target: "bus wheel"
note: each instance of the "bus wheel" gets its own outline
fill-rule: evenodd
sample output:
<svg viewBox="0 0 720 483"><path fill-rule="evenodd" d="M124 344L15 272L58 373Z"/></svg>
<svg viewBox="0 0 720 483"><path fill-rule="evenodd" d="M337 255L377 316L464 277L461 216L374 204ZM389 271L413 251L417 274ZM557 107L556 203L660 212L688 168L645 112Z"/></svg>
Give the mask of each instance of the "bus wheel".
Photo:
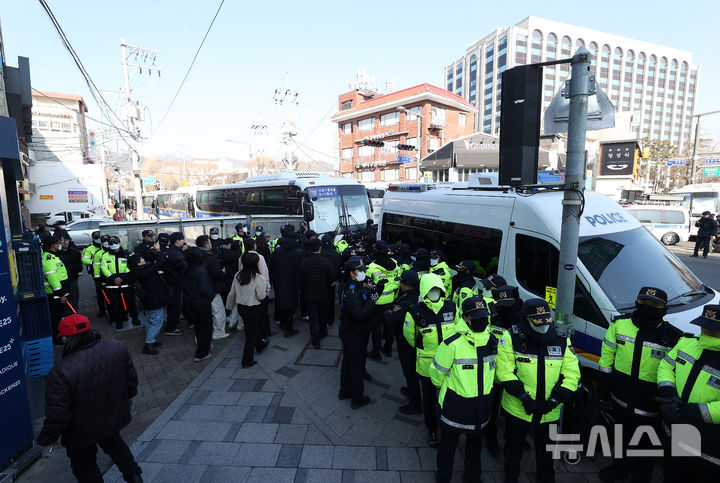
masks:
<svg viewBox="0 0 720 483"><path fill-rule="evenodd" d="M667 246L673 245L677 243L679 239L678 235L672 232L668 232L663 235L661 239L662 243Z"/></svg>

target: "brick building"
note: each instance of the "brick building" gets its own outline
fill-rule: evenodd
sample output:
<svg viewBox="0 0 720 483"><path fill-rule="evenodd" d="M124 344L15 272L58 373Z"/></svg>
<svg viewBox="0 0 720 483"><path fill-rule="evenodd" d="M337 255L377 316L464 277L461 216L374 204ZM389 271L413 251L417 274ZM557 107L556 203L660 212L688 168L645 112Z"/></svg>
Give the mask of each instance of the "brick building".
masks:
<svg viewBox="0 0 720 483"><path fill-rule="evenodd" d="M342 177L353 177L365 182L387 182L401 180L416 180L420 177L417 161L452 140L471 134L473 130L477 108L459 96L439 87L426 83L384 95L366 90L353 90L338 97L338 112L331 119L338 124L340 162L338 175ZM397 145L409 145L416 148L399 150Z"/></svg>

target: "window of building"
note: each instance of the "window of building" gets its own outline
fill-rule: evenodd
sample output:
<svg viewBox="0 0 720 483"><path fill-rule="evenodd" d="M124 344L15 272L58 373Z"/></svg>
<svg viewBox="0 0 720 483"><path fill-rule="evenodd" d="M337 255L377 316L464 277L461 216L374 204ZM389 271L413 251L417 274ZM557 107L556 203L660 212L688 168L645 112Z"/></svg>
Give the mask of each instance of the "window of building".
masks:
<svg viewBox="0 0 720 483"><path fill-rule="evenodd" d="M353 106L353 101L351 100L346 100L341 103L341 111L348 110L352 108Z"/></svg>
<svg viewBox="0 0 720 483"><path fill-rule="evenodd" d="M380 116L380 126L387 126L397 124L399 123L399 112L395 111L390 113L384 114Z"/></svg>
<svg viewBox="0 0 720 483"><path fill-rule="evenodd" d="M410 145L415 147L416 149L418 146L418 138L416 137L407 137L404 142L404 144ZM420 144L422 144L422 137L420 137Z"/></svg>
<svg viewBox="0 0 720 483"><path fill-rule="evenodd" d="M531 63L536 63L541 61L542 53L543 34L538 30L534 30L532 34L531 55Z"/></svg>
<svg viewBox="0 0 720 483"><path fill-rule="evenodd" d="M342 173L341 176L343 178L352 178L354 177L354 173L350 172L345 172L347 173Z"/></svg>
<svg viewBox="0 0 720 483"><path fill-rule="evenodd" d="M431 151L436 151L439 147L439 143L438 139L434 138L430 138L429 140L428 138L428 150Z"/></svg>
<svg viewBox="0 0 720 483"><path fill-rule="evenodd" d="M362 131L373 130L375 125L375 119L371 117L372 118L361 119L363 120L358 121L358 131Z"/></svg>
<svg viewBox="0 0 720 483"><path fill-rule="evenodd" d="M61 123L59 122L50 122L50 130L53 131L61 131Z"/></svg>
<svg viewBox="0 0 720 483"><path fill-rule="evenodd" d="M404 170L405 178L407 180L417 180L417 168L415 167L407 168L407 166Z"/></svg>
<svg viewBox="0 0 720 483"><path fill-rule="evenodd" d="M39 120L38 123L38 128L41 130L49 130L49 122L47 121Z"/></svg>
<svg viewBox="0 0 720 483"><path fill-rule="evenodd" d="M62 131L65 132L71 132L71 123L67 123L63 122L62 125Z"/></svg>
<svg viewBox="0 0 720 483"><path fill-rule="evenodd" d="M473 54L470 60L470 68L469 91L469 100L473 105L477 105L477 68L477 56Z"/></svg>
<svg viewBox="0 0 720 483"><path fill-rule="evenodd" d="M516 38L516 45L515 49L516 53L516 63L521 65L525 64L527 60L526 55L527 57L527 36L520 34Z"/></svg>
<svg viewBox="0 0 720 483"><path fill-rule="evenodd" d="M385 169L380 171L380 179L383 181L394 181L399 180L399 170L400 169L397 168L393 169Z"/></svg>
<svg viewBox="0 0 720 483"><path fill-rule="evenodd" d="M353 149L352 147L350 148L346 148L342 149L342 159L349 160L353 159Z"/></svg>
<svg viewBox="0 0 720 483"><path fill-rule="evenodd" d="M466 125L466 121L467 117L466 114L462 113L459 113L458 117L458 121L459 127L465 127Z"/></svg>
<svg viewBox="0 0 720 483"><path fill-rule="evenodd" d="M446 111L444 108L440 108L436 106L431 106L431 120L432 124L444 126L445 124L445 117Z"/></svg>
<svg viewBox="0 0 720 483"><path fill-rule="evenodd" d="M371 146L358 146L358 157L362 158L363 157L370 157L375 155L375 147Z"/></svg>
<svg viewBox="0 0 720 483"><path fill-rule="evenodd" d="M363 182L371 182L375 181L375 175L374 171L364 171L360 173L360 180Z"/></svg>
<svg viewBox="0 0 720 483"><path fill-rule="evenodd" d="M438 170L432 171L432 181L435 182L448 182L449 176L449 169L446 169L442 170Z"/></svg>
<svg viewBox="0 0 720 483"><path fill-rule="evenodd" d="M416 106L406 110L406 121L416 121L418 118L416 114L422 114L422 106Z"/></svg>
<svg viewBox="0 0 720 483"><path fill-rule="evenodd" d="M351 134L352 130L352 123L345 123L341 125L342 133L343 134Z"/></svg>
<svg viewBox="0 0 720 483"><path fill-rule="evenodd" d="M398 150L397 149L398 143L399 145L399 140L393 140L391 141L385 141L383 146L380 149L381 154L397 154Z"/></svg>

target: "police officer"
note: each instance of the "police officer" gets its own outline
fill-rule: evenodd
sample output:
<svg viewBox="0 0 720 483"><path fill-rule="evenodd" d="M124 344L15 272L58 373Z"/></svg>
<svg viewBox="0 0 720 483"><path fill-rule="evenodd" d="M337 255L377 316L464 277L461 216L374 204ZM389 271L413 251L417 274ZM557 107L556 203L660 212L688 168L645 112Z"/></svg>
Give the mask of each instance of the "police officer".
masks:
<svg viewBox="0 0 720 483"><path fill-rule="evenodd" d="M470 260L462 260L456 267L457 274L453 277L452 282L453 291L452 299L458 308L460 308L463 300L478 294L477 282L473 275L475 270L475 264Z"/></svg>
<svg viewBox="0 0 720 483"><path fill-rule="evenodd" d="M361 259L357 257L352 257L343 265L348 277L341 298L340 336L343 346L343 357L341 371L340 390L338 396L340 400L352 398L351 409L357 409L370 403L370 398L364 395L363 375L366 358L366 350L375 311L374 301L377 297L371 284L367 284L366 273L366 267Z"/></svg>
<svg viewBox="0 0 720 483"><path fill-rule="evenodd" d="M394 333L391 329L383 334L383 313L392 307L399 284L395 279L401 274L397 263L389 256L387 243L379 239L375 244L375 260L367 268L367 272L372 282L379 290L380 295L376 302L376 315L373 321L372 330L372 351L367 355L370 359L381 360L380 351L388 357L392 357L392 348ZM385 344L381 348L381 340L384 334Z"/></svg>
<svg viewBox="0 0 720 483"><path fill-rule="evenodd" d="M244 241L247 236L248 226L243 223L236 223L235 228L236 234L231 239L239 241L243 253L245 252Z"/></svg>
<svg viewBox="0 0 720 483"><path fill-rule="evenodd" d="M416 250L413 261L412 265L412 269L418 273L421 277L430 270L430 262L429 253L426 249L421 247Z"/></svg>
<svg viewBox="0 0 720 483"><path fill-rule="evenodd" d="M462 302L462 316L456 324L456 333L445 339L437 350L432 364L429 369L432 382L440 388L439 395L441 437L437 455L437 482L450 482L452 477L454 457L461 433L466 435L464 482L481 482L481 464L482 432L489 420L492 403L492 392L495 373L498 342L489 329L489 313L482 297L472 296Z"/></svg>
<svg viewBox="0 0 720 483"><path fill-rule="evenodd" d="M410 245L406 243L401 243L398 249L396 260L403 270L410 270L413 262L410 250Z"/></svg>
<svg viewBox="0 0 720 483"><path fill-rule="evenodd" d="M485 300L489 310L493 313L493 306L495 301L492 295L492 290L497 288L501 286L507 285L505 278L497 274L492 274L485 278L480 281L483 287L483 291L482 295Z"/></svg>
<svg viewBox="0 0 720 483"><path fill-rule="evenodd" d="M682 336L682 332L662 319L667 311L667 295L663 290L652 287L642 287L635 302L636 308L633 313L620 315L612 321L603 339L599 370L613 401L615 422L622 425L624 448L628 445L637 428L642 425L649 425L659 429L659 409L655 398L657 394L657 375L659 363ZM651 481L653 463L651 459L638 457L624 457L615 460L598 473L602 481L613 481L625 478L629 471L634 482Z"/></svg>
<svg viewBox="0 0 720 483"><path fill-rule="evenodd" d="M170 294L168 302L167 320L164 334L171 336L179 336L184 333L179 327L179 319L182 309L182 300L184 280L183 275L188 262L185 258L184 251L187 247L185 243L184 236L181 232L174 232L168 236L168 241L167 248L162 249L164 241L161 241L161 248L163 255L163 272L165 279L168 283L168 287ZM240 239L238 243L243 242Z"/></svg>
<svg viewBox="0 0 720 483"><path fill-rule="evenodd" d="M664 431L668 433L673 424L690 424L696 427L700 433L701 445L697 448L697 441L683 441L681 431L677 430L672 434L673 440L678 439L690 448L700 453L700 457L669 458L664 481L685 481L689 482L710 481L720 473L720 305L706 305L700 317L690 322L700 327L700 335L696 337L688 336L681 337L678 342L660 362L658 369L658 399L665 426ZM672 450L666 447L666 456Z"/></svg>
<svg viewBox="0 0 720 483"><path fill-rule="evenodd" d="M95 279L93 272L93 263L95 254L103 249L99 230L92 233L92 244L82 250L81 263L86 266L87 273L93 276L96 295L96 302L98 309L97 317L101 317L105 315L105 300L102 291L102 286L99 280Z"/></svg>
<svg viewBox="0 0 720 483"><path fill-rule="evenodd" d="M209 230L209 234L211 245L211 252L220 258L219 253L223 245L223 241L220 237L219 230L217 227L214 227Z"/></svg>
<svg viewBox="0 0 720 483"><path fill-rule="evenodd" d="M334 245L338 253L343 254L347 249L350 245L351 232L347 227L343 227L341 231L342 238L335 242Z"/></svg>
<svg viewBox="0 0 720 483"><path fill-rule="evenodd" d="M96 288L96 292L99 290L101 296L98 300L99 311L96 317L103 317L106 313L108 301L107 293L105 290L105 281L101 270L102 258L109 249L109 235L101 235L101 249L95 252L93 259L92 270L93 278Z"/></svg>
<svg viewBox="0 0 720 483"><path fill-rule="evenodd" d="M255 235L252 239L256 240L261 237L264 237L265 235L263 226L259 225L258 224L255 228Z"/></svg>
<svg viewBox="0 0 720 483"><path fill-rule="evenodd" d="M532 432L534 437L537 476L539 483L554 482L554 466L551 453L545 449L550 442L549 431L550 423L556 423L561 415L561 404L569 402L577 389L580 376L577 356L571 351L569 339L556 331L548 304L542 299L535 298L525 301L521 310L523 316L499 345L496 374L504 389L502 407L506 422L505 447L505 482L518 482L524 440L527 433Z"/></svg>
<svg viewBox="0 0 720 483"><path fill-rule="evenodd" d="M109 249L103 256L101 264L101 270L102 274L105 279L105 285L110 303L109 309L110 323L114 323L117 330L122 329L126 313L129 313L132 319L132 324L136 326L141 325L137 311L134 289L127 283L123 280L122 275L130 272L127 262L129 255L127 251L123 249L117 236L111 236L109 242Z"/></svg>
<svg viewBox="0 0 720 483"><path fill-rule="evenodd" d="M430 252L430 265L429 272L440 276L444 283L446 297L452 297L452 275L448 265L446 264L443 252L439 250L434 250Z"/></svg>
<svg viewBox="0 0 720 483"><path fill-rule="evenodd" d="M70 292L69 282L66 268L58 255L60 244L60 239L55 235L47 235L43 240L42 266L45 280L45 289L48 299L51 317L51 322L53 339L57 341L58 333L58 326L61 319L70 313L67 303Z"/></svg>
<svg viewBox="0 0 720 483"><path fill-rule="evenodd" d="M428 444L433 447L438 445L437 427L437 420L435 416L435 406L437 402L437 390L430 378L429 368L435 355L436 348L448 337L454 333L454 325L456 313L456 307L451 301L445 300L445 286L440 276L433 274L426 274L420 278L420 292L421 302L414 305L407 312L403 328L403 333L407 341L416 351L416 369L422 390L422 402L424 410L425 424L428 431Z"/></svg>
<svg viewBox="0 0 720 483"><path fill-rule="evenodd" d="M147 263L152 264L157 260L157 253L155 239L155 235L153 230L147 229L142 231L142 240L134 249L133 253L141 256Z"/></svg>
<svg viewBox="0 0 720 483"><path fill-rule="evenodd" d="M407 312L419 300L419 277L416 271L406 270L396 280L400 283L399 290L400 294L390 309L384 311L384 323L386 328L385 332L394 331L397 338L397 349L403 374L407 385L401 388L401 393L409 399L408 403L400 407L399 411L403 414L422 414L422 408L420 386L416 370L416 358L415 349L411 347L403 335L403 325Z"/></svg>

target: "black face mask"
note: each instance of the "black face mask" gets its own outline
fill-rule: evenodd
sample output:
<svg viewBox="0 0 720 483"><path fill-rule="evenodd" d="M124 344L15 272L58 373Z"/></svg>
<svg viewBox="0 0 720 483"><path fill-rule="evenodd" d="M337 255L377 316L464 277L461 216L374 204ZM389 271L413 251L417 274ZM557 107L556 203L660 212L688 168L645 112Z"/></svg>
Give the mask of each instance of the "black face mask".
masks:
<svg viewBox="0 0 720 483"><path fill-rule="evenodd" d="M482 317L484 318L476 319L470 319L470 325L471 329L475 332L481 332L485 330L485 329L488 325L489 321L487 317Z"/></svg>
<svg viewBox="0 0 720 483"><path fill-rule="evenodd" d="M657 308L644 304L636 304L636 309L633 315L633 320L638 326L638 328L650 328L655 327L661 323L666 312L666 308Z"/></svg>

